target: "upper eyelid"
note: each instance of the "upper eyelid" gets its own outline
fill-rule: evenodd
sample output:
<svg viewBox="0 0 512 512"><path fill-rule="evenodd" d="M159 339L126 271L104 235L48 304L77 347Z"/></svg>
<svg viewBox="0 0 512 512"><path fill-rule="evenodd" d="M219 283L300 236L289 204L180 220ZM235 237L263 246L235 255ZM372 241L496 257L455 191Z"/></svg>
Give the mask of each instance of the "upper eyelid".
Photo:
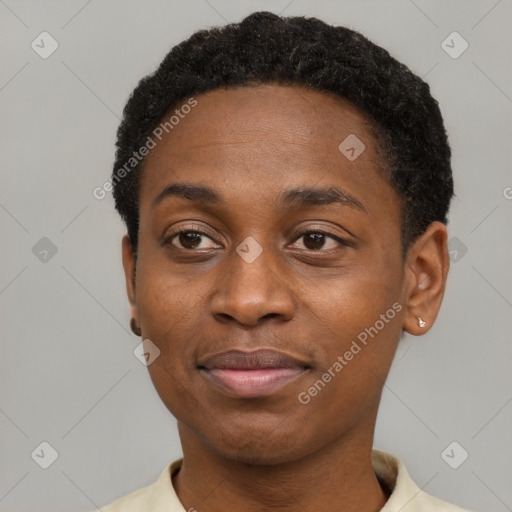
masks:
<svg viewBox="0 0 512 512"><path fill-rule="evenodd" d="M348 245L348 243L343 237L335 235L323 229L313 228L308 228L310 229L305 229L296 235L293 239L291 243L294 243L301 238L308 234L315 233L319 233L324 235L334 240L338 243L342 245ZM165 237L164 243L169 243L176 237L181 233L185 233L190 232L199 234L207 237L215 243L219 244L211 235L203 230L198 228L194 228L190 227L190 228L181 229L175 232L170 235Z"/></svg>
<svg viewBox="0 0 512 512"><path fill-rule="evenodd" d="M164 239L164 244L169 243L180 234L183 233L190 233L190 232L199 234L208 238L214 242L214 243L219 244L211 235L200 229L181 229L177 231L165 236Z"/></svg>
<svg viewBox="0 0 512 512"><path fill-rule="evenodd" d="M294 243L301 238L306 235L312 233L319 233L323 235L336 241L339 245L350 246L349 241L342 237L328 232L321 229L320 230L316 229L310 229L304 231L300 233L294 238L292 243ZM320 251L315 251L318 252Z"/></svg>

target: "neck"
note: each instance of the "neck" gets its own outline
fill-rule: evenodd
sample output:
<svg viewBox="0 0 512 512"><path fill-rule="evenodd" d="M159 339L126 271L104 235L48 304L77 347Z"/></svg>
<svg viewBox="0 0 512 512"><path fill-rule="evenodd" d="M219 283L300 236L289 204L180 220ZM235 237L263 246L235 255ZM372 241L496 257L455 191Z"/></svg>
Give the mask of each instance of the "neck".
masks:
<svg viewBox="0 0 512 512"><path fill-rule="evenodd" d="M259 512L278 509L282 512L301 512L305 510L326 511L347 511L364 510L368 512L379 512L388 499L374 472L371 459L371 452L376 411L372 411L371 418L366 418L370 428L362 429L360 422L350 430L319 449L298 459L272 465L252 464L224 457L207 446L182 424L178 423L184 458L183 465L173 480L173 485L180 500L187 510L203 512L227 512L243 510L247 512Z"/></svg>

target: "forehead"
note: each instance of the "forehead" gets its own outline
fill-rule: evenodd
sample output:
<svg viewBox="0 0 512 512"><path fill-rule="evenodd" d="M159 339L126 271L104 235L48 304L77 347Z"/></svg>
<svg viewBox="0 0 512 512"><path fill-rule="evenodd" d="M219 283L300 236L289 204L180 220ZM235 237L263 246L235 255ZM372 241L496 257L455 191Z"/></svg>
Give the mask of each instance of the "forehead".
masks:
<svg viewBox="0 0 512 512"><path fill-rule="evenodd" d="M141 205L155 197L172 181L208 183L228 192L239 193L248 188L261 190L264 194L261 198L274 196L273 189L281 189L286 185L343 184L347 187L364 188L369 193L387 184L378 169L382 167L371 128L364 115L349 102L334 96L302 87L264 84L253 86L216 90L194 97L198 104L185 114L180 111L180 105L185 104L187 100L176 106L180 114L178 121L147 156L141 183Z"/></svg>

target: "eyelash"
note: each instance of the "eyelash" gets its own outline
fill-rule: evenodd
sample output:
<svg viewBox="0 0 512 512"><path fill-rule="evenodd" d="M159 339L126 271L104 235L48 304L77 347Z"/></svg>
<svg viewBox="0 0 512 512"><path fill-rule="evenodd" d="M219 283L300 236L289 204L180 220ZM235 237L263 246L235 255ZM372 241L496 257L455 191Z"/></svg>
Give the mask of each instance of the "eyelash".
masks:
<svg viewBox="0 0 512 512"><path fill-rule="evenodd" d="M163 243L166 246L170 245L175 249L188 252L198 252L194 249L183 249L172 245L172 241L181 234L188 233L198 234L204 236L217 243L209 234L197 228L193 229L187 229L178 231L166 237ZM304 236L311 234L321 234L336 241L341 245L347 247L351 247L350 243L346 240L321 229L310 229L300 233L293 241L294 243ZM316 250L310 249L311 250L305 249L309 252L330 252L333 250L324 250L320 249Z"/></svg>

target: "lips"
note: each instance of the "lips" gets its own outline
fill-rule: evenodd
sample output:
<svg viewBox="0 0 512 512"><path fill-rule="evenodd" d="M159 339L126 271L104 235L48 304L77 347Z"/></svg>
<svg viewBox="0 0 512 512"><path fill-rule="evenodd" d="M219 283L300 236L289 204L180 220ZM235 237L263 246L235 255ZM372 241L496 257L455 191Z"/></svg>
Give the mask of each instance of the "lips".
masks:
<svg viewBox="0 0 512 512"><path fill-rule="evenodd" d="M307 364L283 352L272 349L261 349L249 352L238 350L231 350L211 356L198 365L210 369L252 370L265 369L307 367Z"/></svg>
<svg viewBox="0 0 512 512"><path fill-rule="evenodd" d="M261 349L249 352L238 350L231 350L211 356L198 364L198 368L209 381L230 395L243 398L252 398L270 395L299 378L310 368L304 361L277 350L271 349Z"/></svg>

